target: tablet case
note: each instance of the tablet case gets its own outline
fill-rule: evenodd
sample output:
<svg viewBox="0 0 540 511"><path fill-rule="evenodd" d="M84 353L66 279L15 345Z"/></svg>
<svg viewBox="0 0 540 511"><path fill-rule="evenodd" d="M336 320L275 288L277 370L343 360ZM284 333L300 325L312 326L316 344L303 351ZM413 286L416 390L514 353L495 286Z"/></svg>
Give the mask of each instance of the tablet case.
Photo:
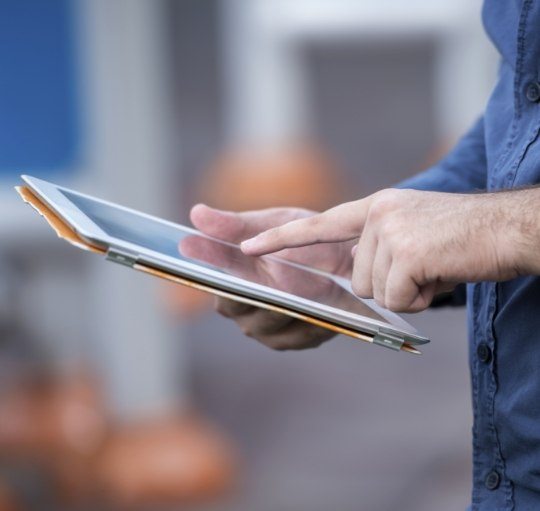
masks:
<svg viewBox="0 0 540 511"><path fill-rule="evenodd" d="M105 256L109 260L131 267L144 273L232 300L286 315L299 320L307 322L316 326L366 342L379 344L395 350L400 350L415 354L421 354L420 350L405 342L399 341L392 343L378 336L359 332L299 312L220 289L179 276L172 273L136 262L132 263L118 253L110 253L102 247L93 246L83 239L61 218L26 186L17 186L16 190L24 201L28 204L44 218L60 238L79 248Z"/></svg>

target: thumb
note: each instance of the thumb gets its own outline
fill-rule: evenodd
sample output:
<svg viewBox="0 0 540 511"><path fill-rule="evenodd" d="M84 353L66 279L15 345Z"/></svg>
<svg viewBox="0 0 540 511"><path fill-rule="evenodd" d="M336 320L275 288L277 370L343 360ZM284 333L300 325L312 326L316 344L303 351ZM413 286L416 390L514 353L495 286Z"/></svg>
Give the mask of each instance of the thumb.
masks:
<svg viewBox="0 0 540 511"><path fill-rule="evenodd" d="M194 226L206 235L233 243L239 243L245 239L255 236L261 232L299 218L304 218L314 214L310 211L297 208L271 208L251 211L239 212L226 211L212 208L204 204L197 204L191 209L190 218Z"/></svg>

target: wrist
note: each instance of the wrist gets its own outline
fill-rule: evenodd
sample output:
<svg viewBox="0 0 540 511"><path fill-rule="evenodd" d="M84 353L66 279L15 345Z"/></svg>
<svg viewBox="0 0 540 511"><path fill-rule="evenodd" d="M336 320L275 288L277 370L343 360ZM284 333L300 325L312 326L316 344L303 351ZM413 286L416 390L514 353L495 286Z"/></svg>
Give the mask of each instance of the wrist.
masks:
<svg viewBox="0 0 540 511"><path fill-rule="evenodd" d="M523 190L514 190L493 195L499 195L496 231L496 237L498 248L499 258L503 273L510 273L510 277L522 275L540 275L540 188L535 188Z"/></svg>

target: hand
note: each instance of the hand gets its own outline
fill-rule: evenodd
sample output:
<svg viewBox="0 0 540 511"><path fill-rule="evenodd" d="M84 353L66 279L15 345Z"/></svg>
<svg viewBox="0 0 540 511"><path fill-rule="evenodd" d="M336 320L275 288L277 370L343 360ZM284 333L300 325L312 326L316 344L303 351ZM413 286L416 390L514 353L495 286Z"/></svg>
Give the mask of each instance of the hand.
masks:
<svg viewBox="0 0 540 511"><path fill-rule="evenodd" d="M222 298L216 298L216 310L224 316L233 319L247 336L253 337L269 347L280 350L316 347L333 336L332 332L284 315ZM239 213L221 211L197 204L191 211L191 220L198 229L209 236L233 243L238 243L263 231L290 221L310 217L314 212L296 208L277 208ZM277 255L285 259L317 268L332 273L349 276L352 268L352 260L350 254L353 243L347 242L328 245L321 245L315 248L299 248L281 251ZM199 250L201 241L187 239L180 243L179 251L196 258L202 254L210 264L214 258L230 260L230 270L234 273L238 273L238 268L234 269L234 260L221 252L217 253L215 246L210 251L208 245ZM263 273L256 265L247 265L240 271L248 271L252 276L268 278L268 266ZM278 281L282 281L287 285L287 279L272 275ZM277 264L276 269L270 268L270 274L280 270Z"/></svg>
<svg viewBox="0 0 540 511"><path fill-rule="evenodd" d="M539 189L506 192L467 195L405 190L383 190L364 199L339 205L323 213L275 227L241 244L241 249L248 255L260 255L293 247L303 247L315 244L359 240L354 251L352 286L355 293L362 298L375 298L378 304L394 311L416 312L428 307L436 293L449 290L457 283L487 280L506 280L531 270L532 265L526 257L538 249L538 244L523 248L527 236L523 236L523 201L532 200L530 196L534 190L535 207L528 208L538 212Z"/></svg>

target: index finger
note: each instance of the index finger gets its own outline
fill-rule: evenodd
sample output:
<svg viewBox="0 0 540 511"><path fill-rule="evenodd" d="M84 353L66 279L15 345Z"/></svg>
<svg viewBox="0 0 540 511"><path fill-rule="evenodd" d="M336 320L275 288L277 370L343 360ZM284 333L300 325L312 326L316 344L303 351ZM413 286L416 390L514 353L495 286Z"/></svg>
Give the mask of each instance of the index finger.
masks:
<svg viewBox="0 0 540 511"><path fill-rule="evenodd" d="M359 237L362 231L371 200L368 198L341 204L322 213L306 218L292 221L280 226L265 231L256 236L241 243L241 249L246 255L258 256L279 251L283 249L300 247L320 243L348 241Z"/></svg>

